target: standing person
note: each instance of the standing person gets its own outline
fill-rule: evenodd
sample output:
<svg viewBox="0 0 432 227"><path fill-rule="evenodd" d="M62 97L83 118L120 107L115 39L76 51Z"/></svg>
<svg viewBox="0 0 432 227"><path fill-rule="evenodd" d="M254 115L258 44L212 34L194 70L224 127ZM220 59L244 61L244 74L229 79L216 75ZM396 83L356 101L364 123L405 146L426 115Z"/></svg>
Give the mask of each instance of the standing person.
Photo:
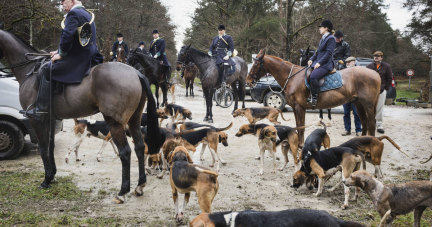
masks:
<svg viewBox="0 0 432 227"><path fill-rule="evenodd" d="M111 61L116 58L117 58L117 48L120 46L118 45L123 45L125 49L125 56L127 57L129 53L129 49L127 43L123 40L123 36L122 33L118 33L117 36L117 41L113 44L112 49L112 57L110 61Z"/></svg>
<svg viewBox="0 0 432 227"><path fill-rule="evenodd" d="M96 43L96 28L94 20L91 24L91 35L87 44L83 45L77 35L77 28L82 26L92 20L92 15L86 10L80 1L74 0L65 0L61 2L62 9L66 14L62 27L60 41L58 50L50 52L51 56L51 62L45 65L40 72L42 74L39 87L38 94L34 108L26 112L27 117L42 121L45 120L45 115L49 113L50 99L50 77L50 63L52 67L51 74L51 79L58 82L67 83L80 83L84 77L88 74L92 66L103 63L103 57L99 52Z"/></svg>
<svg viewBox="0 0 432 227"><path fill-rule="evenodd" d="M319 26L319 31L322 36L318 49L308 62L308 65L314 69L310 76L310 83L311 97L307 100L312 106L316 106L318 96L319 86L319 80L323 77L328 73L334 69L335 65L333 61L333 56L334 50L336 46L336 41L333 35L333 23L329 20L324 20Z"/></svg>
<svg viewBox="0 0 432 227"><path fill-rule="evenodd" d="M149 49L150 54L156 59L160 61L163 66L164 70L165 82L167 85L169 82L170 74L171 70L171 66L166 56L165 49L166 45L165 40L159 37L159 33L157 29L153 31L153 36L154 40L152 40L150 45L151 45Z"/></svg>
<svg viewBox="0 0 432 227"><path fill-rule="evenodd" d="M343 31L337 30L334 35L336 40L336 47L334 51L334 62L338 64L337 69L339 70L343 69L347 67L345 64L346 63L346 59L351 56L351 51L350 47L348 43L344 41L343 37L344 37Z"/></svg>
<svg viewBox="0 0 432 227"><path fill-rule="evenodd" d="M356 136L361 136L362 129L361 126L361 122L355 107L352 102L350 102L343 105L344 113L344 118L343 116L344 121L344 125L345 131L342 135L343 136L351 135L351 110L353 111L354 119L355 126ZM349 68L355 66L355 61L356 61L355 57L349 57L345 60L347 68Z"/></svg>
<svg viewBox="0 0 432 227"><path fill-rule="evenodd" d="M223 84L225 82L227 73L228 73L230 67L235 65L234 61L231 58L232 54L234 50L234 45L232 37L226 34L225 33L225 26L222 24L218 26L218 35L213 40L208 52L209 57L216 54L216 64L219 70L219 76L222 80Z"/></svg>
<svg viewBox="0 0 432 227"><path fill-rule="evenodd" d="M146 55L150 55L149 54L145 48L145 44L144 41L140 41L138 45L138 48L136 49L138 53L139 52L142 53Z"/></svg>
<svg viewBox="0 0 432 227"><path fill-rule="evenodd" d="M376 124L377 130L378 132L383 134L385 131L384 132L383 121L383 109L385 102L387 92L390 88L392 83L392 70L390 64L383 62L383 54L381 51L377 51L373 54L374 60L374 62L367 65L366 67L375 71L379 73L381 80L381 87L380 94L377 106L376 120Z"/></svg>

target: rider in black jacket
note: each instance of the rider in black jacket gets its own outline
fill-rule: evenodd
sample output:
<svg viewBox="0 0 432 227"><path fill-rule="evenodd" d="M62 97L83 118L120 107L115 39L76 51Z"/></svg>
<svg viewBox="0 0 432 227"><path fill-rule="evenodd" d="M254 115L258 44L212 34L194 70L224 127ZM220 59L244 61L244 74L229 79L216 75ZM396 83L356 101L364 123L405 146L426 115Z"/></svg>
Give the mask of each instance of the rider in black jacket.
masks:
<svg viewBox="0 0 432 227"><path fill-rule="evenodd" d="M343 32L339 30L340 31L336 31L334 35L336 39L336 47L334 51L334 56L333 54L335 65L337 64L338 65L337 68L338 70L346 68L346 59L351 56L351 50L349 44L343 40L343 36L344 36Z"/></svg>

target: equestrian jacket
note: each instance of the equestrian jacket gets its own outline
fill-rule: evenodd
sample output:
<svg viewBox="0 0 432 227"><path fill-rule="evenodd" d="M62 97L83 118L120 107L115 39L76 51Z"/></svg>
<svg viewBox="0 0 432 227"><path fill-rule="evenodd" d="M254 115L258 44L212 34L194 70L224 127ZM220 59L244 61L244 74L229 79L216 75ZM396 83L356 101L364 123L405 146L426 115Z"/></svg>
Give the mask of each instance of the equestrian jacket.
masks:
<svg viewBox="0 0 432 227"><path fill-rule="evenodd" d="M80 5L70 10L66 16L64 29L62 29L58 52L62 59L55 61L52 65L52 79L65 83L79 83L89 72L92 66L103 63L103 58L98 49L96 42L96 29L95 22L91 23L92 33L89 43L84 47L80 44L76 29L85 23L91 21L92 16Z"/></svg>
<svg viewBox="0 0 432 227"><path fill-rule="evenodd" d="M381 87L380 92L381 94L384 90L388 91L389 90L392 83L392 70L390 64L383 62L382 61L378 68L377 69L377 65L376 66L375 62L369 64L365 67L371 69L379 73L381 80Z"/></svg>
<svg viewBox="0 0 432 227"><path fill-rule="evenodd" d="M311 66L314 67L316 63L320 63L320 68L323 68L329 70L333 70L335 66L333 60L333 58L334 50L336 46L336 42L335 38L332 34L328 34L325 38L321 39L319 46L316 51L314 55L309 59L313 61L313 62Z"/></svg>
<svg viewBox="0 0 432 227"><path fill-rule="evenodd" d="M218 35L214 38L210 47L209 50L213 55L217 54L216 57L216 64L218 65L222 63L228 63L231 65L235 65L234 61L233 61L230 56L229 60L223 60L223 58L227 55L232 56L232 54L234 50L234 45L232 37L228 35L224 34L222 37L225 41L225 43Z"/></svg>
<svg viewBox="0 0 432 227"><path fill-rule="evenodd" d="M163 62L163 65L167 66L171 66L166 56L165 50L166 44L164 39L160 39L160 38L156 40L152 40L150 44L150 48L149 51L152 56L158 55L157 59Z"/></svg>
<svg viewBox="0 0 432 227"><path fill-rule="evenodd" d="M334 49L334 53L333 57L336 62L340 60L344 61L344 64L347 58L351 56L351 51L350 47L348 43L342 40L341 42L337 43L336 44L336 48Z"/></svg>
<svg viewBox="0 0 432 227"><path fill-rule="evenodd" d="M145 48L141 49L139 46L136 50L136 52L139 52L145 54L145 55L149 55L149 54Z"/></svg>
<svg viewBox="0 0 432 227"><path fill-rule="evenodd" d="M112 48L113 56L117 57L117 52L119 45L122 45L123 45L123 46L125 50L125 56L127 57L129 53L129 51L128 44L125 42L124 41L120 44L120 42L118 41L117 41L113 44Z"/></svg>

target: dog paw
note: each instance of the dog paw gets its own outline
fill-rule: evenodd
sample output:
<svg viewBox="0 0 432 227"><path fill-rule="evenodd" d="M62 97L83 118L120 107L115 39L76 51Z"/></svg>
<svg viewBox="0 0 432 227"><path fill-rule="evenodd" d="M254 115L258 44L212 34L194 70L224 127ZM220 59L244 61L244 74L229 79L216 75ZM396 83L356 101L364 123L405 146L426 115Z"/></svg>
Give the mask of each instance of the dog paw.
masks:
<svg viewBox="0 0 432 227"><path fill-rule="evenodd" d="M214 165L212 164L210 164L209 167L214 167Z"/></svg>
<svg viewBox="0 0 432 227"><path fill-rule="evenodd" d="M352 202L357 202L357 198L353 198L349 200Z"/></svg>
<svg viewBox="0 0 432 227"><path fill-rule="evenodd" d="M181 223L183 220L183 213L182 212L176 215L176 221L177 223Z"/></svg>
<svg viewBox="0 0 432 227"><path fill-rule="evenodd" d="M97 156L97 161L100 162L101 162L100 158L98 157Z"/></svg>
<svg viewBox="0 0 432 227"><path fill-rule="evenodd" d="M255 160L260 160L260 156L256 156L258 157L255 157Z"/></svg>
<svg viewBox="0 0 432 227"><path fill-rule="evenodd" d="M223 166L224 164L224 166L228 163L226 162L221 162Z"/></svg>
<svg viewBox="0 0 432 227"><path fill-rule="evenodd" d="M256 175L260 176L263 175L263 172L260 172Z"/></svg>
<svg viewBox="0 0 432 227"><path fill-rule="evenodd" d="M204 158L200 158L200 161L205 161L205 159Z"/></svg>
<svg viewBox="0 0 432 227"><path fill-rule="evenodd" d="M272 171L270 172L274 174L277 172L274 170Z"/></svg>
<svg viewBox="0 0 432 227"><path fill-rule="evenodd" d="M82 160L77 158L76 160L77 162Z"/></svg>
<svg viewBox="0 0 432 227"><path fill-rule="evenodd" d="M348 207L348 205L342 205L341 208L343 210L347 209Z"/></svg>
<svg viewBox="0 0 432 227"><path fill-rule="evenodd" d="M220 170L221 169L216 169L216 172L219 172Z"/></svg>
<svg viewBox="0 0 432 227"><path fill-rule="evenodd" d="M323 193L317 193L315 194L313 195L317 197L318 197Z"/></svg>
<svg viewBox="0 0 432 227"><path fill-rule="evenodd" d="M162 179L163 177L163 173L158 175L157 174L157 178Z"/></svg>
<svg viewBox="0 0 432 227"><path fill-rule="evenodd" d="M277 170L282 171L283 171L284 168L280 168Z"/></svg>
<svg viewBox="0 0 432 227"><path fill-rule="evenodd" d="M68 164L69 163L69 159L67 158L65 158L65 163Z"/></svg>

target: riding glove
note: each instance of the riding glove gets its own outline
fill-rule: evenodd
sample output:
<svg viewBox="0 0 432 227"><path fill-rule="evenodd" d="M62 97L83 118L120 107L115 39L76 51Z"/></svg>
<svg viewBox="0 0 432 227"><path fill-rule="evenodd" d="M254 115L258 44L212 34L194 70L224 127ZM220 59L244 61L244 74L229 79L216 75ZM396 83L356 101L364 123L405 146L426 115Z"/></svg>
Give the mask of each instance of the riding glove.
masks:
<svg viewBox="0 0 432 227"><path fill-rule="evenodd" d="M222 59L224 60L228 60L229 58L229 56L227 55Z"/></svg>
<svg viewBox="0 0 432 227"><path fill-rule="evenodd" d="M156 53L153 57L156 59L158 56Z"/></svg>
<svg viewBox="0 0 432 227"><path fill-rule="evenodd" d="M212 52L210 51L208 51L208 54L211 58L212 56Z"/></svg>
<svg viewBox="0 0 432 227"><path fill-rule="evenodd" d="M338 64L339 63L340 64L344 64L343 60L339 60Z"/></svg>

